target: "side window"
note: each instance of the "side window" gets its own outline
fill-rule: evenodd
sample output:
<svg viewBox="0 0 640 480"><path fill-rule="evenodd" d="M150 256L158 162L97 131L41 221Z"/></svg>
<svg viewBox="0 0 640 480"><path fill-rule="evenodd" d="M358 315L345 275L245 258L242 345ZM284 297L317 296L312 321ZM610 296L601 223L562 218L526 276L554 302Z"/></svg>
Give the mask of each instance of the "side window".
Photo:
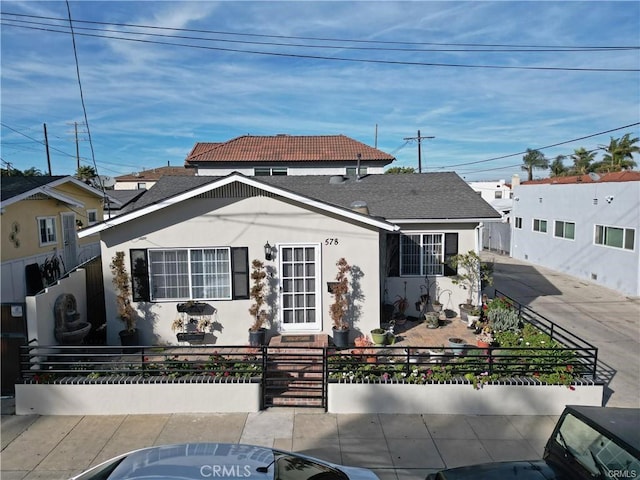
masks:
<svg viewBox="0 0 640 480"><path fill-rule="evenodd" d="M40 246L44 246L48 245L57 244L56 219L55 217L38 217L39 240Z"/></svg>
<svg viewBox="0 0 640 480"><path fill-rule="evenodd" d="M231 248L232 256L232 299L249 299L249 271L248 248L244 247Z"/></svg>
<svg viewBox="0 0 640 480"><path fill-rule="evenodd" d="M132 291L133 301L139 302L142 301L150 301L149 279L148 272L148 266L147 249L130 249L131 267Z"/></svg>
<svg viewBox="0 0 640 480"><path fill-rule="evenodd" d="M98 213L96 209L90 209L92 210L87 210L87 221L89 226L96 224L98 221Z"/></svg>
<svg viewBox="0 0 640 480"><path fill-rule="evenodd" d="M446 233L445 236L444 268L444 276L454 276L457 274L457 270L452 268L449 264L449 259L458 253L458 233Z"/></svg>

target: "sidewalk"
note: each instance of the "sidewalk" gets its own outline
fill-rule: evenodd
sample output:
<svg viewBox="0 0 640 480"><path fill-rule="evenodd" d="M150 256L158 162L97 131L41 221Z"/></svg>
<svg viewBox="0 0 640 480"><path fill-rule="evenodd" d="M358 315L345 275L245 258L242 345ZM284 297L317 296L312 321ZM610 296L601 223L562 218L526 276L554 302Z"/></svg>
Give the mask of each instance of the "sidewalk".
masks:
<svg viewBox="0 0 640 480"><path fill-rule="evenodd" d="M288 409L278 408L255 413L188 415L94 416L2 416L2 459L0 475L3 480L51 480L66 479L92 465L129 450L154 445L184 442L236 442L260 445L299 452L342 464L370 468L383 480L424 479L427 474L441 468L481 462L540 458L546 441L552 430L557 418L544 416L473 416L380 414L364 415L339 415L303 409Z"/></svg>

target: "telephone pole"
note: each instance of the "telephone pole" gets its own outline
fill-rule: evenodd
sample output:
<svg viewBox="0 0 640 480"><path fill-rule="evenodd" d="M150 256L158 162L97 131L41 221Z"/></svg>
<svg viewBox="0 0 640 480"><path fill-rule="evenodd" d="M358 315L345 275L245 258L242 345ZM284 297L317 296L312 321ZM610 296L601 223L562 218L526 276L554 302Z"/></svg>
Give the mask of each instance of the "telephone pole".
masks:
<svg viewBox="0 0 640 480"><path fill-rule="evenodd" d="M418 144L418 173L422 173L422 169L421 146L421 140L424 139L433 139L436 137L434 136L421 136L421 133L419 129L417 132L417 137L405 137L404 140L406 141L410 141L417 140Z"/></svg>

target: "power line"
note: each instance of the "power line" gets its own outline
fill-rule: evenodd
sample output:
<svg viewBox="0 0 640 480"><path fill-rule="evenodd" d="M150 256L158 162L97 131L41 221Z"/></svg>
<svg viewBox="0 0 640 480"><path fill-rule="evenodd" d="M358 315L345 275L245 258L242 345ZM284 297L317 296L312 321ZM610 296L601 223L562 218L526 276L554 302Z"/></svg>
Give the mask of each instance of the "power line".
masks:
<svg viewBox="0 0 640 480"><path fill-rule="evenodd" d="M238 53L286 58L308 59L357 63L417 66L489 69L552 71L599 72L639 72L640 69L620 68L551 67L537 66L493 65L425 62L392 60L374 59L363 59L344 57L287 53L248 50L173 42L165 42L153 40L86 33L76 33L76 35L97 38L103 38L148 44L163 45L197 49ZM68 34L70 32L46 28L30 27L8 23L4 20L1 25L58 33Z"/></svg>
<svg viewBox="0 0 640 480"><path fill-rule="evenodd" d="M32 137L9 126L4 123L0 122L1 126L21 135L29 139L42 145L46 146L45 142ZM54 147L49 146L49 148L69 157L74 158L75 158L75 155L70 154Z"/></svg>
<svg viewBox="0 0 640 480"><path fill-rule="evenodd" d="M581 137L540 147L534 148L534 150L542 150L590 138L613 132L640 125L640 122L636 122L631 124L588 135ZM437 167L440 168L449 168L489 162L503 159L525 154L528 152L526 150L521 152L490 158L488 159L451 165L444 167Z"/></svg>
<svg viewBox="0 0 640 480"><path fill-rule="evenodd" d="M543 49L550 48L584 50L588 50L611 49L611 50L640 49L638 46L570 46L548 45L508 44L455 43L429 42L395 41L351 39L347 39L324 37L293 36L279 35L256 34L239 32L229 32L213 30L199 29L193 29L136 24L83 20L75 19L75 23L84 23L111 26L121 26L183 32L206 33L213 34L260 38L269 38L299 40L345 42L368 44L399 45L419 45L442 46L481 47L526 48L536 48ZM66 21L66 19L54 17L31 15L8 12L0 12L0 14L21 17L33 18L47 20Z"/></svg>
<svg viewBox="0 0 640 480"><path fill-rule="evenodd" d="M563 46L555 47L489 47L481 46L458 48L416 48L382 47L378 46L368 47L324 44L314 45L308 44L237 40L222 38L203 37L121 30L85 27L75 27L76 31L83 30L132 35L141 35L157 37L228 43L275 46L296 47L302 48L377 51L410 52L422 52L429 53L438 52L449 53L453 52L460 53L496 53L501 52L526 53L591 52L606 52L632 50L639 50L640 47L624 46L576 47ZM94 22L74 20L75 23L86 23L123 26L129 26L137 28L156 29L171 31L200 32L214 33L220 35L242 35L235 33L228 33L186 29L124 24L111 24L104 22ZM35 25L65 28L64 25L13 19L4 19L15 24L7 25L30 28L24 25ZM366 41L370 43L388 43L386 42ZM253 34L243 34L247 36L253 36ZM322 41L334 41L326 39Z"/></svg>

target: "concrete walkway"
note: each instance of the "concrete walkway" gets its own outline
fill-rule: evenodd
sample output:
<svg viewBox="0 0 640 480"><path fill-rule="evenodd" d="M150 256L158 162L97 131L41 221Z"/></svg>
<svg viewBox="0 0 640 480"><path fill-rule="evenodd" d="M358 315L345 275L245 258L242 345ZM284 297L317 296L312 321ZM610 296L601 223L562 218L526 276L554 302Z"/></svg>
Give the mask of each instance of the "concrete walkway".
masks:
<svg viewBox="0 0 640 480"><path fill-rule="evenodd" d="M94 464L135 448L180 442L240 442L296 451L346 465L367 467L375 471L382 480L424 479L427 474L441 468L488 461L539 458L557 417L517 416L377 415L337 415L314 411L279 408L248 414L101 416L2 416L2 458L0 475L3 480L52 480L65 479Z"/></svg>
<svg viewBox="0 0 640 480"><path fill-rule="evenodd" d="M490 461L539 458L557 418L544 416L389 415L338 415L303 409L275 409L248 414L109 416L12 416L11 399L3 399L0 477L4 480L51 480L64 479L96 463L132 449L161 444L191 441L238 442L262 445L300 452L343 464L371 468L384 480L423 479L428 473L441 468ZM495 262L495 287L600 348L600 374L607 382L606 406L639 407L640 393L640 300L627 298L594 284L492 253L483 253L483 257Z"/></svg>

